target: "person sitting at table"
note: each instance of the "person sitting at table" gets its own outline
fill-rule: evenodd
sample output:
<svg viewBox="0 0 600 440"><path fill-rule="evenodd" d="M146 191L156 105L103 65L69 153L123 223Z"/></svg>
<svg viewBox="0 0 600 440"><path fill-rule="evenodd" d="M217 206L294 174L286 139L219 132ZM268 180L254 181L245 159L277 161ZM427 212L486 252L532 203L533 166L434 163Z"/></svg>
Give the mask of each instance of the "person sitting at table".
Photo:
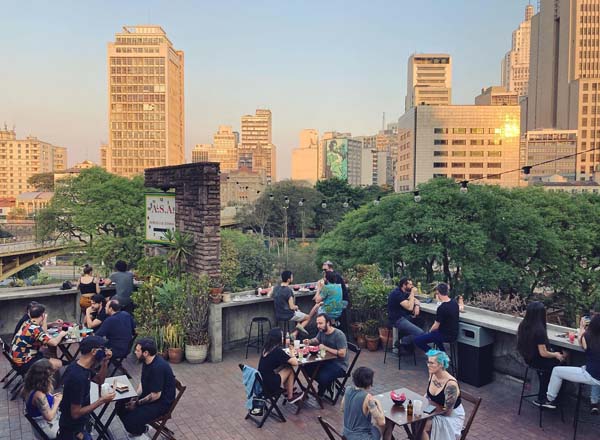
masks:
<svg viewBox="0 0 600 440"><path fill-rule="evenodd" d="M114 399L116 394L112 391L100 396L94 403L90 403L90 383L103 384L106 377L109 361L112 355L111 351L105 348L103 338L96 336L87 336L80 344L80 358L68 366L63 377L63 398L60 404L59 433L56 439L63 440L93 440L86 428L90 419L90 414L98 408ZM99 363L99 369L96 374L95 370Z"/></svg>
<svg viewBox="0 0 600 440"><path fill-rule="evenodd" d="M329 354L336 356L335 360L321 363L316 379L318 386L318 394L321 398L327 390L331 388L336 378L345 376L348 365L348 349L346 336L343 332L333 326L333 320L325 313L321 313L317 315L316 321L318 332L315 338L303 340L305 345L318 345L320 349L324 349ZM305 368L310 375L312 375L317 365L307 365Z"/></svg>
<svg viewBox="0 0 600 440"><path fill-rule="evenodd" d="M447 372L450 360L448 356L445 352L438 350L431 350L426 353L429 376L429 381L426 396L430 401L444 408L444 413L433 417L427 420L422 437L423 440L428 440L431 438L437 440L456 440L460 438L464 424L465 414L464 408L461 402L460 389L457 380L452 375Z"/></svg>
<svg viewBox="0 0 600 440"><path fill-rule="evenodd" d="M298 393L294 394L293 389L295 376L292 367L298 366L298 361L294 356L290 357L282 348L284 341L284 334L281 328L276 327L269 331L258 365L258 370L262 379L263 385L268 393L275 393L283 387L286 391L286 396L289 402L295 403L303 397L303 393Z"/></svg>
<svg viewBox="0 0 600 440"><path fill-rule="evenodd" d="M150 438L146 436L147 429L146 424L167 413L175 397L176 391L175 378L169 363L157 354L157 347L155 341L150 338L141 338L135 345L135 355L138 361L142 364L141 381L137 388L138 397L133 399L126 403L120 401L117 405L117 413L129 435L129 439L145 440Z"/></svg>
<svg viewBox="0 0 600 440"><path fill-rule="evenodd" d="M37 303L32 305L29 311L29 319L25 321L17 333L14 335L11 346L11 356L17 372L24 376L34 362L44 358L40 350L43 345L56 347L68 333L65 331L60 331L55 337L50 337L47 333L47 315L45 312L45 307L41 304ZM57 359L48 359L54 370L58 370L62 366L62 362Z"/></svg>
<svg viewBox="0 0 600 440"><path fill-rule="evenodd" d="M295 303L293 292L289 285L293 280L293 276L292 272L288 270L284 270L281 274L281 284L273 288L272 297L274 301L275 317L277 321L293 321L297 323L296 330L292 332L293 336L297 338L298 332L301 332L308 337L308 333L305 328L317 311L320 304L316 304L311 310L309 314L303 313Z"/></svg>
<svg viewBox="0 0 600 440"><path fill-rule="evenodd" d="M85 327L92 329L99 328L104 321L107 317L105 309L105 300L103 295L99 294L94 294L91 299L91 304L86 310L86 314L84 319L84 323Z"/></svg>
<svg viewBox="0 0 600 440"><path fill-rule="evenodd" d="M581 318L578 333L579 341L586 354L586 365L582 367L577 367L557 366L552 371L547 393L547 406L552 407L556 407L555 401L562 385L563 380L591 385L591 391L590 395L591 405L591 415L598 415L600 411L600 314L595 314L586 329L586 322L584 318Z"/></svg>
<svg viewBox="0 0 600 440"><path fill-rule="evenodd" d="M414 347L412 338L421 335L425 332L414 323L418 316L420 311L420 305L419 301L415 296L416 289L413 289L412 281L405 277L399 280L397 287L389 293L387 305L389 325L398 329L398 334L402 336L399 341L400 349L404 349L404 351L411 351Z"/></svg>
<svg viewBox="0 0 600 440"><path fill-rule="evenodd" d="M336 283L336 273L331 271L326 271L324 284L317 287L317 292L314 298L315 303L323 303L318 309L318 313L327 313L332 319L337 320L339 319L343 311L342 294L342 286Z"/></svg>
<svg viewBox="0 0 600 440"><path fill-rule="evenodd" d="M525 316L519 325L517 335L517 349L528 366L535 369L540 370L539 379L538 397L533 403L537 406L549 407L546 401L546 395L551 374L554 368L560 365L566 358L562 352L558 351L552 351L549 342L547 334L546 315L546 309L543 303L536 301L527 305Z"/></svg>
<svg viewBox="0 0 600 440"><path fill-rule="evenodd" d="M134 289L134 276L132 272L128 271L128 267L125 261L120 260L115 263L115 270L117 271L112 273L109 278L104 280L104 285L109 287L111 283L115 283L115 295L110 299L117 299L121 305L123 310L132 313L133 311L133 304L131 300L131 296Z"/></svg>
<svg viewBox="0 0 600 440"><path fill-rule="evenodd" d="M127 312L122 310L121 305L117 299L112 299L106 303L106 311L107 317L102 323L100 327L95 333L98 336L105 337L107 340L106 346L112 350L113 356L118 359L125 358L128 354L129 345L134 335L136 326L132 316Z"/></svg>
<svg viewBox="0 0 600 440"><path fill-rule="evenodd" d="M24 391L23 393L27 414L32 417L48 438L55 439L57 436L59 425L58 421L60 416L59 405L62 399L62 393L51 394L54 389L53 375L55 371L48 359L40 359L33 364L27 373L24 380ZM36 432L33 433L38 438Z"/></svg>
<svg viewBox="0 0 600 440"><path fill-rule="evenodd" d="M343 413L343 434L347 440L376 440L380 439L385 428L386 420L384 412L381 404L369 391L373 383L374 371L367 367L360 367L355 369L352 375L354 386L347 386L342 401L341 406Z"/></svg>
<svg viewBox="0 0 600 440"><path fill-rule="evenodd" d="M445 283L439 283L436 288L436 296L441 303L437 309L435 321L431 327L429 332L414 337L414 344L426 353L430 349L429 344L433 342L439 350L444 351L444 342L455 342L458 336L459 316L459 307L457 302L449 297L449 286Z"/></svg>
<svg viewBox="0 0 600 440"><path fill-rule="evenodd" d="M29 313L31 309L34 305L39 304L37 301L32 301L28 303L26 308L26 312L20 319L17 323L13 332L13 338L16 333L20 331L21 328L24 323L31 318ZM63 325L63 320L59 319L46 324L48 327L59 326Z"/></svg>

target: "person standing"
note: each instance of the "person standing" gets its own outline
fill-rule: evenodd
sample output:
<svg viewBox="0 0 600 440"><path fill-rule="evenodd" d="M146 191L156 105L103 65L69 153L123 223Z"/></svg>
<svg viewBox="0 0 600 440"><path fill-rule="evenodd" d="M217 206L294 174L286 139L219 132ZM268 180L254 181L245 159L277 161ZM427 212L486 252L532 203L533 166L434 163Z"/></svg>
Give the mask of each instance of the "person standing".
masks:
<svg viewBox="0 0 600 440"><path fill-rule="evenodd" d="M335 320L339 319L343 310L343 305L342 301L343 295L341 284L336 283L336 278L334 272L325 272L325 284L317 287L317 292L314 298L315 303L322 303L322 306L318 310L319 313L326 313Z"/></svg>
<svg viewBox="0 0 600 440"><path fill-rule="evenodd" d="M157 349L155 341L150 338L141 338L135 345L135 356L142 365L141 381L137 389L138 397L133 399L126 403L121 402L117 403L117 413L129 435L128 439L149 440L145 433L147 431L146 424L167 413L172 403L175 399L176 389L175 377L169 364L161 357L157 355Z"/></svg>
<svg viewBox="0 0 600 440"><path fill-rule="evenodd" d="M60 405L59 433L57 439L62 440L93 440L90 434L86 429L92 412L106 403L112 401L116 395L114 391L101 395L95 403L90 403L90 385L92 381L98 384L103 384L105 380L109 361L112 355L110 350L105 349L103 338L96 336L88 336L80 344L80 358L68 366L63 377L63 398ZM94 369L100 364L98 372Z"/></svg>
<svg viewBox="0 0 600 440"><path fill-rule="evenodd" d="M455 342L458 336L459 316L459 307L457 302L449 297L449 286L445 283L439 283L436 288L436 296L441 303L437 309L435 322L431 327L429 333L424 333L414 338L414 344L426 353L430 349L429 344L434 343L439 350L444 351L444 342Z"/></svg>
<svg viewBox="0 0 600 440"><path fill-rule="evenodd" d="M420 305L419 301L415 296L415 290L411 281L408 278L404 277L399 280L397 287L391 291L388 297L388 317L389 325L398 329L398 333L400 337L400 347L408 351L413 348L413 339L417 336L421 335L425 332L413 322L420 313Z"/></svg>
<svg viewBox="0 0 600 440"><path fill-rule="evenodd" d="M116 287L116 293L112 299L117 299L121 305L123 309L130 313L133 313L133 304L131 298L134 288L134 276L132 272L128 271L128 267L125 261L120 260L115 263L115 270L117 271L112 273L109 278L105 280L105 286L110 286L111 283L115 283Z"/></svg>
<svg viewBox="0 0 600 440"><path fill-rule="evenodd" d="M342 300L349 302L350 301L348 288L342 277L340 273L334 270L334 265L330 260L323 262L322 268L324 275L324 280L326 272L332 272L334 276L334 284L341 284L342 294Z"/></svg>

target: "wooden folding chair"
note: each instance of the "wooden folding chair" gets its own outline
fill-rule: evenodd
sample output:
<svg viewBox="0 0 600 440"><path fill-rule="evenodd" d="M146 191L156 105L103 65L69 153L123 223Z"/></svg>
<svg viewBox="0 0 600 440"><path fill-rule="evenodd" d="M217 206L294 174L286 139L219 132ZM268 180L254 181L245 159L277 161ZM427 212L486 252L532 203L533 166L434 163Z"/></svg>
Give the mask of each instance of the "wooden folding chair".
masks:
<svg viewBox="0 0 600 440"><path fill-rule="evenodd" d="M176 379L175 381L177 392L176 398L172 403L167 413L163 415L149 423L150 426L156 430L152 440L158 439L159 435L163 435L170 440L175 440L174 433L170 429L166 427L166 423L172 418L172 414L181 398L187 387L182 385L179 380Z"/></svg>
<svg viewBox="0 0 600 440"><path fill-rule="evenodd" d="M473 404L473 408L461 432L460 440L464 440L466 439L471 426L481 403L482 399L481 397L476 397L462 390L461 389L460 395L461 399L470 403Z"/></svg>
<svg viewBox="0 0 600 440"><path fill-rule="evenodd" d="M256 424L258 428L261 428L269 417L270 416L281 422L287 422L277 403L279 399L282 395L284 390L280 389L278 392L270 393L265 389L260 373L257 372L255 376L255 382L253 386L253 397L261 399L265 402L265 407L261 416L253 415L250 409L244 419L250 419ZM261 393L255 392L257 385L262 389ZM244 364L239 364L240 371L244 370Z"/></svg>
<svg viewBox="0 0 600 440"><path fill-rule="evenodd" d="M348 350L352 351L354 355L353 359L344 377L335 379L333 386L333 390L330 391L330 396L324 396L325 399L329 401L333 405L335 405L340 397L344 395L345 391L345 385L347 381L351 375L354 367L361 352L361 349L356 345L352 343L348 343Z"/></svg>
<svg viewBox="0 0 600 440"><path fill-rule="evenodd" d="M343 435L338 432L330 423L325 420L320 416L318 416L318 420L322 427L325 432L330 440L347 440L347 438Z"/></svg>
<svg viewBox="0 0 600 440"><path fill-rule="evenodd" d="M34 433L34 437L38 440L50 440L50 439L44 432L35 420L25 411L24 416L28 421L31 425L32 429Z"/></svg>
<svg viewBox="0 0 600 440"><path fill-rule="evenodd" d="M7 380L2 388L4 389L8 388L15 379L18 379L14 386L10 391L11 395L11 400L15 400L17 396L21 390L24 384L23 380L23 376L17 369L13 361L11 354L10 346L4 341L0 337L0 343L3 356L6 358L11 368L11 372L5 376L3 380ZM9 381L8 378L9 376L12 376Z"/></svg>
<svg viewBox="0 0 600 440"><path fill-rule="evenodd" d="M15 378L17 374L16 370L12 369L12 363L10 357L10 349L7 343L6 344L2 338L0 338L0 348L4 357L8 360L11 367L9 370L0 382L5 383L2 389L6 389Z"/></svg>
<svg viewBox="0 0 600 440"><path fill-rule="evenodd" d="M110 362L114 367L113 371L108 377L115 376L116 370L120 370L126 375L128 379L131 379L132 377L125 367L124 368L123 363L127 358L127 357L132 351L135 342L137 338L137 333L134 333L129 343L127 352L125 356L120 358L110 358Z"/></svg>

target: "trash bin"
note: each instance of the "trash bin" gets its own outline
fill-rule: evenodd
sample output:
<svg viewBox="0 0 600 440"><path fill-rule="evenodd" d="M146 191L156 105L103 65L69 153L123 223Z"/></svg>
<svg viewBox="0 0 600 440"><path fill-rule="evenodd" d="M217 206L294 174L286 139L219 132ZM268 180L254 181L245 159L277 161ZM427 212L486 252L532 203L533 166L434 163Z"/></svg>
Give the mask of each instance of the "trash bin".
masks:
<svg viewBox="0 0 600 440"><path fill-rule="evenodd" d="M492 382L493 378L493 345L494 339L492 331L475 325L459 322L459 334L457 339L458 345L458 379L473 386L479 387Z"/></svg>

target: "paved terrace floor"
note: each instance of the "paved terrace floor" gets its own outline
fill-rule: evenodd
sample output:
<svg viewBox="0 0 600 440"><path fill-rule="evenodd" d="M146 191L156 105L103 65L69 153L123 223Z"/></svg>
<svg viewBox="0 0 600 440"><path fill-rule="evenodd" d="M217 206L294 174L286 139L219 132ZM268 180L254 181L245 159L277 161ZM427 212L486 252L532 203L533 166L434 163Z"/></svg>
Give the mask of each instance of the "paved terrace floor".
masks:
<svg viewBox="0 0 600 440"><path fill-rule="evenodd" d="M317 422L317 416L322 415L338 426L342 424L339 404L334 407L326 403L323 411L316 406L305 409L297 416L291 413L290 406L282 407L288 423L280 423L271 418L260 430L250 421L244 419L244 393L238 363L245 362L243 350L226 353L223 363L195 365L184 363L172 367L180 381L188 387L169 425L178 439L227 440L257 439L264 440L280 440L286 438L297 440L314 440L327 438ZM566 423L562 423L558 413L544 412L544 429L539 428L537 422L537 409L525 403L521 416L516 415L521 384L508 378L500 378L491 384L480 388L463 385L464 389L484 398L469 435L469 439L500 440L527 439L561 440L572 439L573 409L566 410ZM357 364L372 367L376 371L374 391L378 393L402 386L424 391L427 383L425 359L423 355L417 358L417 366L409 365L398 371L395 357L383 365L383 351L371 353L364 350ZM22 416L22 404L21 400L9 401L7 390L2 390L0 396L0 440L32 440L33 436L27 421ZM577 438L581 440L600 439L600 427L591 425L580 425ZM118 440L127 438L120 422L117 417L110 428ZM127 367L134 376L134 384L139 380L140 367L129 360ZM3 358L0 362L0 373L3 377L9 365ZM253 353L246 363L256 366L257 356ZM395 438L405 438L405 432L395 429Z"/></svg>

